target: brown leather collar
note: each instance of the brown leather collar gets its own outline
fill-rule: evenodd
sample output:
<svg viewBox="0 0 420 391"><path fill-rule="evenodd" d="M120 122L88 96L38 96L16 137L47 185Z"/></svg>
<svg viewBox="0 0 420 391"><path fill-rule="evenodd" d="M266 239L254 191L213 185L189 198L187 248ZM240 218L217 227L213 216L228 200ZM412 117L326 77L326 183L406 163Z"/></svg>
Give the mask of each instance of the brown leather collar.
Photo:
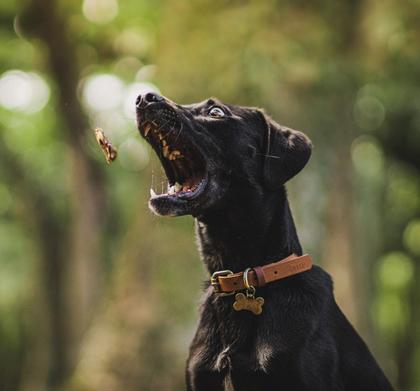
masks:
<svg viewBox="0 0 420 391"><path fill-rule="evenodd" d="M279 261L262 266L253 267L248 274L248 283L254 287L262 287L268 283L282 279L312 269L312 258L307 254L298 257L295 253L291 255ZM227 295L232 294L238 291L246 289L244 278L244 272L234 273L229 270L224 270L213 273L210 281L216 293Z"/></svg>

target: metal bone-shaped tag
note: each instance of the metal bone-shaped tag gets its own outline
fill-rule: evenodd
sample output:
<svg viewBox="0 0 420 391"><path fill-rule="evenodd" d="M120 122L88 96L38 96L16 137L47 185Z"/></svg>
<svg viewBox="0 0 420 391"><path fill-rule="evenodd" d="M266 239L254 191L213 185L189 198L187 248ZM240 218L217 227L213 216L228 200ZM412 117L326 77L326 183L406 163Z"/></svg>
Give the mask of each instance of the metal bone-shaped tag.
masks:
<svg viewBox="0 0 420 391"><path fill-rule="evenodd" d="M255 298L253 295L246 295L242 293L237 293L235 296L235 301L233 304L233 308L237 311L245 310L250 311L255 315L258 315L262 313L262 307L264 303L264 298L260 297Z"/></svg>

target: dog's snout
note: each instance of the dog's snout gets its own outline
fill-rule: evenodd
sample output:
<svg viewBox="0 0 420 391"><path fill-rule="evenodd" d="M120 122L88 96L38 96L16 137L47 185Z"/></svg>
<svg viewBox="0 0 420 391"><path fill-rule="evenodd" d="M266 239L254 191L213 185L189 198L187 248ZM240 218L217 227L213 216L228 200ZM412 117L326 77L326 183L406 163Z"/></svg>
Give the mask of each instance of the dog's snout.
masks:
<svg viewBox="0 0 420 391"><path fill-rule="evenodd" d="M137 98L136 103L136 107L139 108L143 108L152 103L160 102L164 100L164 98L160 95L156 93L152 92L147 92L149 93L139 95Z"/></svg>

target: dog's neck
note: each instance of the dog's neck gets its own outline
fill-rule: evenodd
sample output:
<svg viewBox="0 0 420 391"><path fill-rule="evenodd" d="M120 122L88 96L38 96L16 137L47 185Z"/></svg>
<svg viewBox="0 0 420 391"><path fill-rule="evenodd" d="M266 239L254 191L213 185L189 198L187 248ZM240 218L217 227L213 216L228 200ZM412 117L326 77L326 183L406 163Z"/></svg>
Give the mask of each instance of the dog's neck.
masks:
<svg viewBox="0 0 420 391"><path fill-rule="evenodd" d="M268 194L257 203L249 198L238 197L228 204L232 205L197 218L197 230L202 257L210 273L227 269L237 272L253 266L262 265L284 258L293 253L301 256L302 252L284 188L281 192Z"/></svg>

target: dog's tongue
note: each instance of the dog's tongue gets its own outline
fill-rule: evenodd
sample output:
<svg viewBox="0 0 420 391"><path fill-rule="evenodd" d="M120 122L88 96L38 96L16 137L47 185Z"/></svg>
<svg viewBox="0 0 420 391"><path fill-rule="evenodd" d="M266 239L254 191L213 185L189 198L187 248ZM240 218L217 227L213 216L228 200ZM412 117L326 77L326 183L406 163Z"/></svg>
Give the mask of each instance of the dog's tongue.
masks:
<svg viewBox="0 0 420 391"><path fill-rule="evenodd" d="M194 190L198 185L202 179L202 178L195 176L194 176L187 178L187 179L183 185L183 191Z"/></svg>
<svg viewBox="0 0 420 391"><path fill-rule="evenodd" d="M190 192L196 190L200 182L200 178L188 178L188 180L182 184L176 183L168 189L168 194L172 195L177 193L186 192Z"/></svg>

